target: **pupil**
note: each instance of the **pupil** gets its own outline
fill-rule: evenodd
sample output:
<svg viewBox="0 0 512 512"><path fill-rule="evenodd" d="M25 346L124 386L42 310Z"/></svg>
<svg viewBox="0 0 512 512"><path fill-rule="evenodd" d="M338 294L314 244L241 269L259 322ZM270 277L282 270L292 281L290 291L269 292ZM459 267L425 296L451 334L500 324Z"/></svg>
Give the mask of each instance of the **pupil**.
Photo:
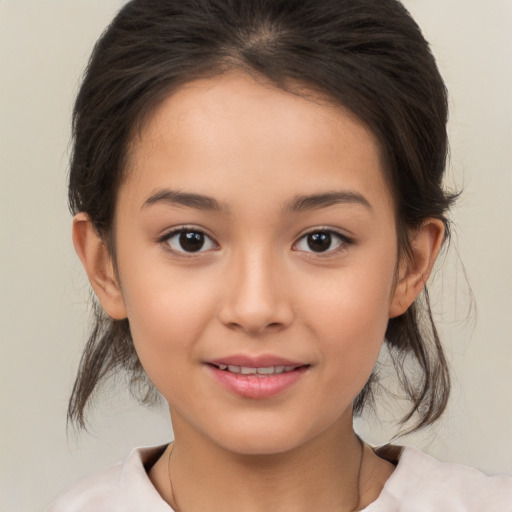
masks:
<svg viewBox="0 0 512 512"><path fill-rule="evenodd" d="M204 243L204 236L202 233L194 232L183 232L180 234L179 241L181 246L185 251L190 252L194 252L198 251L203 247Z"/></svg>
<svg viewBox="0 0 512 512"><path fill-rule="evenodd" d="M331 233L316 233L308 235L308 240L307 238L308 245L311 250L315 252L321 252L325 251L329 249L331 245Z"/></svg>

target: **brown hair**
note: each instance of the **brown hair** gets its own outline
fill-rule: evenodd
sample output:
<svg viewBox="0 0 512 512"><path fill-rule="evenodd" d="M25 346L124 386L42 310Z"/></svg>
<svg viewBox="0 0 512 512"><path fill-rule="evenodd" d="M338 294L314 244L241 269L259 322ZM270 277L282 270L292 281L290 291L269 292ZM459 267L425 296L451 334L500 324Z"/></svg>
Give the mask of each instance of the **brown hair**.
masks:
<svg viewBox="0 0 512 512"><path fill-rule="evenodd" d="M449 235L449 224L444 215L455 198L441 188L447 154L447 93L434 59L416 23L398 0L133 0L124 6L95 46L75 104L73 120L73 149L69 180L69 200L71 212L86 212L115 258L112 227L117 192L122 181L126 154L133 132L166 95L183 84L197 78L217 75L234 68L264 76L286 91L298 83L351 110L379 139L385 159L387 176L395 203L400 255L409 254L409 232L428 218L442 219ZM430 310L426 289L421 302L417 300L406 313L389 321L385 338L401 385L412 406L402 422L418 416L413 430L433 423L445 409L450 388L448 368ZM109 318L96 305L94 325L83 354L68 409L68 419L84 428L86 407L100 383L121 370L127 370L139 400L149 402L156 392L146 377L132 343L128 320L116 321ZM355 400L354 409L357 414L371 401L376 378L375 373ZM406 357L416 365L413 379L404 371Z"/></svg>

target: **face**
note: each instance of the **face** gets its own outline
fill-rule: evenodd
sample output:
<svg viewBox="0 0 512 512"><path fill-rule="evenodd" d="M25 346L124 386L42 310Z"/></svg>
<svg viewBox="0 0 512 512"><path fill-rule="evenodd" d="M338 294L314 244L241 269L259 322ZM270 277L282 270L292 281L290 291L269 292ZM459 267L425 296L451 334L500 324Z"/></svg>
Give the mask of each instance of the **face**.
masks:
<svg viewBox="0 0 512 512"><path fill-rule="evenodd" d="M120 188L115 219L116 258L122 301L139 357L151 380L168 401L175 429L185 434L189 431L237 453L277 453L320 437L333 426L351 424L351 404L371 374L384 338L394 292L397 267L397 243L393 205L384 177L377 141L356 118L343 110L281 91L237 73L189 83L163 102L133 142L125 181Z"/></svg>

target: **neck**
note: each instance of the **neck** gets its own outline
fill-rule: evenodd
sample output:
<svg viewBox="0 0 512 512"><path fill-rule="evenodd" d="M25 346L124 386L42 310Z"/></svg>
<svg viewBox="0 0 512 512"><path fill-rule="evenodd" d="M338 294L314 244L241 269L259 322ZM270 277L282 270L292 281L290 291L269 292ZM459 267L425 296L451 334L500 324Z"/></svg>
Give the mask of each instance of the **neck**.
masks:
<svg viewBox="0 0 512 512"><path fill-rule="evenodd" d="M275 512L293 510L297 512L315 510L338 512L357 510L361 505L361 482L367 455L362 444L354 433L350 420L349 429L346 422L337 424L311 441L295 449L282 453L266 455L249 455L230 452L198 434L187 431L185 436L180 433L179 422L174 422L176 443L168 449L150 472L150 477L160 493L178 512L229 512L233 511L256 512L271 510ZM172 490L169 481L169 473L172 481Z"/></svg>

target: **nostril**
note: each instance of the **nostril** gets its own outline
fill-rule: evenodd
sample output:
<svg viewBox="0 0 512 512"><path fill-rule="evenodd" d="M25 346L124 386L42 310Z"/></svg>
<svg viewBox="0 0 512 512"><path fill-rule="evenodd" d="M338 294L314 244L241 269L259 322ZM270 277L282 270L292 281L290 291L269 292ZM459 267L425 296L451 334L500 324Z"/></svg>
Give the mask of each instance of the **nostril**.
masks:
<svg viewBox="0 0 512 512"><path fill-rule="evenodd" d="M249 322L241 323L234 322L230 322L225 325L230 329L236 331L241 331L253 333L262 333L266 331L277 331L283 329L285 326L285 324L280 322L273 322L266 324L263 322L251 324Z"/></svg>
<svg viewBox="0 0 512 512"><path fill-rule="evenodd" d="M292 323L294 315L290 304L283 298L280 303L264 300L256 294L239 291L239 296L229 297L226 300L219 303L217 311L217 317L224 326L235 332L245 332L251 334L261 334L266 331L271 332L276 332L288 326Z"/></svg>
<svg viewBox="0 0 512 512"><path fill-rule="evenodd" d="M233 330L243 330L243 327L239 324L235 322L231 322L227 324L227 327Z"/></svg>

